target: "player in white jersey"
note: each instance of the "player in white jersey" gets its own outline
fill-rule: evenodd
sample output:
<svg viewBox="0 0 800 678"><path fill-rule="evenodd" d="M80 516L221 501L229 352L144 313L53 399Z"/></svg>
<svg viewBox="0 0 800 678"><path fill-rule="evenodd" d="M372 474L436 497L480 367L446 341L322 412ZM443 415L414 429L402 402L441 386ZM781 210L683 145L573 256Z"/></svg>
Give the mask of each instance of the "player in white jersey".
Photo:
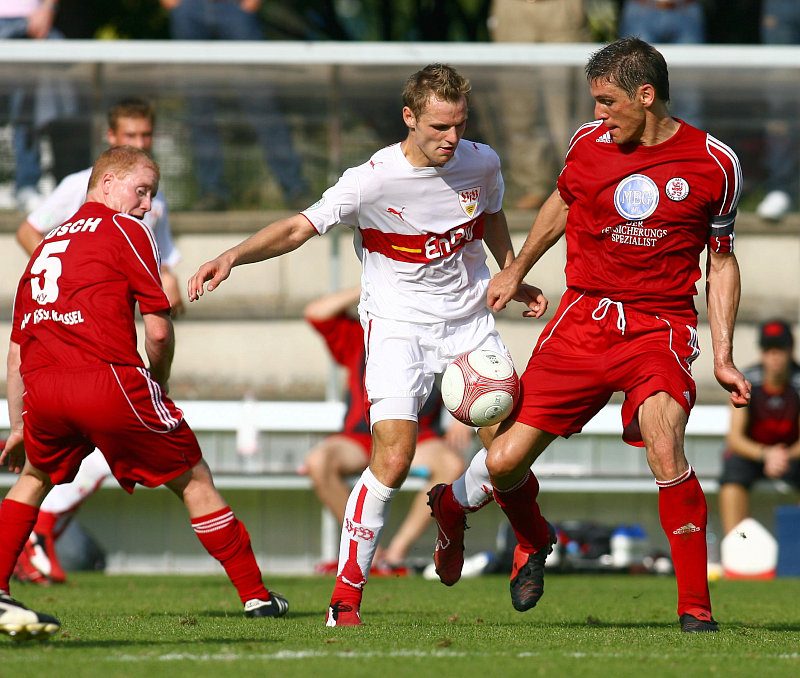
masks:
<svg viewBox="0 0 800 678"><path fill-rule="evenodd" d="M84 460L76 477L72 482L55 486L42 503L40 515L30 539L18 563L15 575L18 579L37 583L64 582L65 575L56 555L54 543L78 508L111 474L108 464L100 451L96 450ZM24 220L17 230L17 240L30 256L45 234L71 217L85 201L91 168L66 176L48 198ZM152 148L155 113L151 104L139 98L126 98L113 105L107 112L108 127L106 137L110 146L130 145L150 153ZM181 315L184 309L177 279L172 270L181 258L172 238L166 200L160 190L152 200L152 208L142 219L154 235L161 257L161 273L163 286L170 302L173 316Z"/></svg>
<svg viewBox="0 0 800 678"><path fill-rule="evenodd" d="M261 261L296 249L309 239L341 223L355 229L355 247L363 265L359 311L364 326L367 357L366 379L373 444L371 462L353 489L346 508L340 550L338 575L325 622L330 626L359 625L361 599L389 503L408 474L417 435L417 412L427 397L435 377L460 353L483 346L506 352L485 302L489 276L482 239L502 269L513 261L513 251L502 206L503 184L498 157L488 146L463 140L470 86L453 68L435 63L409 77L403 93L403 119L409 131L404 141L379 151L365 164L347 171L320 201L300 214L273 223L201 267L188 283L189 300L194 301L226 280L234 266ZM547 305L539 289L523 286L516 298L529 306L524 315L540 317Z"/></svg>

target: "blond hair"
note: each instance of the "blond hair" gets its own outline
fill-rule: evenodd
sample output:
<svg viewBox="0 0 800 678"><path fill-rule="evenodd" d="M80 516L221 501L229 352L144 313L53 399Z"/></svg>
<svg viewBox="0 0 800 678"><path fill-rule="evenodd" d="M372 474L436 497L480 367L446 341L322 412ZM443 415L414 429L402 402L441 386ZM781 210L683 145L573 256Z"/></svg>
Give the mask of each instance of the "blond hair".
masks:
<svg viewBox="0 0 800 678"><path fill-rule="evenodd" d="M160 178L160 171L156 162L145 151L129 146L118 146L106 150L95 161L88 184L89 191L95 188L104 174L111 172L118 178L124 178L140 166L148 167L155 172L155 184L153 188L153 195L156 192Z"/></svg>
<svg viewBox="0 0 800 678"><path fill-rule="evenodd" d="M403 104L409 108L415 117L419 117L425 110L432 96L441 101L452 103L458 103L463 97L468 103L471 90L470 81L458 74L456 70L446 64L434 63L413 74L407 80L402 94Z"/></svg>

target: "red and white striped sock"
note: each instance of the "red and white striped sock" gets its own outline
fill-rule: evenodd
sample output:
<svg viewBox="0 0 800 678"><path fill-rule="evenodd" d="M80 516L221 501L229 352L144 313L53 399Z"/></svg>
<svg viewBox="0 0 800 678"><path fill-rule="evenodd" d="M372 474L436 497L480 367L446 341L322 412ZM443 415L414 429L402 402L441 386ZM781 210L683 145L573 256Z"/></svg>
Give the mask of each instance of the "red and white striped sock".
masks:
<svg viewBox="0 0 800 678"><path fill-rule="evenodd" d="M672 480L655 482L659 488L659 510L661 525L669 541L678 590L678 616L688 612L694 614L699 611L712 612L707 575L707 546L706 542L707 506L703 491L691 465L683 474Z"/></svg>
<svg viewBox="0 0 800 678"><path fill-rule="evenodd" d="M34 527L39 510L38 506L33 506L5 498L0 504L0 590L10 593L9 582L19 556Z"/></svg>
<svg viewBox="0 0 800 678"><path fill-rule="evenodd" d="M359 606L362 594L388 512L389 505L397 489L388 487L379 482L367 467L352 490L345 511L340 544L338 573L331 602L341 601Z"/></svg>
<svg viewBox="0 0 800 678"><path fill-rule="evenodd" d="M256 562L246 527L235 516L229 506L209 514L191 519L192 528L200 541L209 554L221 563L243 603L253 599L269 600L269 593L262 582L261 573Z"/></svg>

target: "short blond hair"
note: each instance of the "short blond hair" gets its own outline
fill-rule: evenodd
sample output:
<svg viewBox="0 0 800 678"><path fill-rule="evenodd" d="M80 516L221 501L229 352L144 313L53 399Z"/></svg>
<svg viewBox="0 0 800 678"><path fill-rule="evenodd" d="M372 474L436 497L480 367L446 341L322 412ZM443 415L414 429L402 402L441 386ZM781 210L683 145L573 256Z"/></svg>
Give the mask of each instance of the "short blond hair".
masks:
<svg viewBox="0 0 800 678"><path fill-rule="evenodd" d="M447 65L439 63L430 64L410 77L406 82L402 95L403 105L408 107L415 117L419 117L425 110L431 97L432 96L441 101L451 103L457 103L463 98L468 104L471 91L470 81L458 74L455 69Z"/></svg>
<svg viewBox="0 0 800 678"><path fill-rule="evenodd" d="M98 157L94 164L88 185L89 192L96 187L103 175L110 171L120 178L124 178L140 166L148 167L155 172L155 184L153 188L153 193L157 192L158 184L160 180L160 171L157 163L144 151L130 146L117 146L106 150Z"/></svg>

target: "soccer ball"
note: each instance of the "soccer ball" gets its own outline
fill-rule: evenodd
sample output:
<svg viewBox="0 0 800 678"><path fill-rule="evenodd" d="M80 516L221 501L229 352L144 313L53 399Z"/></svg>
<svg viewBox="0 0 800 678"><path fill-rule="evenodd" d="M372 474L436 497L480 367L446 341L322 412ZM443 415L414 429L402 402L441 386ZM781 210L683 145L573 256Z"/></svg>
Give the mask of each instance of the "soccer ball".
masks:
<svg viewBox="0 0 800 678"><path fill-rule="evenodd" d="M503 420L511 413L519 394L519 381L513 365L507 356L491 350L479 349L461 355L447 367L443 375L441 389L444 404L456 419L468 425L478 427L491 426Z"/></svg>

